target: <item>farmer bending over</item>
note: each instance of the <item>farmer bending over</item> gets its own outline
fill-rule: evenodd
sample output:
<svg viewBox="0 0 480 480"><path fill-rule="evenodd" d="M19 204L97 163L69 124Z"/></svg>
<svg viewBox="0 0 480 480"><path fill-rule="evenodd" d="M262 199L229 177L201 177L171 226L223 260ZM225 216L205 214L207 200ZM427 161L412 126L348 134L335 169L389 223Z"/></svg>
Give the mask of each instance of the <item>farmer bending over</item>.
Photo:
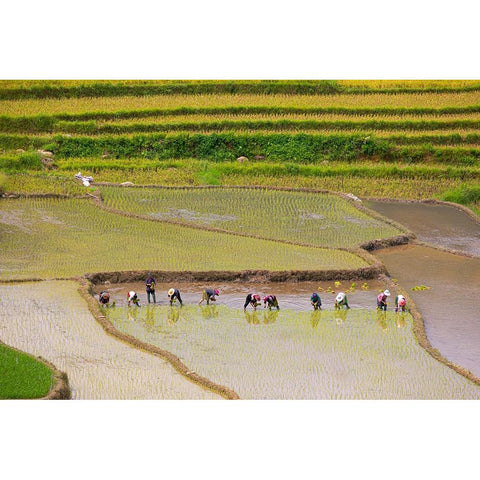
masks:
<svg viewBox="0 0 480 480"><path fill-rule="evenodd" d="M377 307L378 309L386 311L387 309L387 297L391 295L390 294L389 290L385 290L379 294L377 298Z"/></svg>
<svg viewBox="0 0 480 480"><path fill-rule="evenodd" d="M150 297L152 294L153 302L156 303L155 288L155 280L151 274L149 274L146 280L146 290L148 303L150 303Z"/></svg>
<svg viewBox="0 0 480 480"><path fill-rule="evenodd" d="M172 305L176 298L179 302L182 307L183 305L179 290L175 288L170 288L168 292L169 302L170 300L170 305Z"/></svg>
<svg viewBox="0 0 480 480"><path fill-rule="evenodd" d="M347 309L351 309L350 308L348 304L348 300L346 294L342 292L339 292L335 299L334 309L339 309L343 307L344 305Z"/></svg>
<svg viewBox="0 0 480 480"><path fill-rule="evenodd" d="M276 309L279 310L279 305L276 296L272 295L268 295L263 298L264 308L268 307L270 311L272 307L278 308Z"/></svg>
<svg viewBox="0 0 480 480"><path fill-rule="evenodd" d="M398 312L401 308L402 312L405 312L406 308L406 300L404 296L402 295L397 295L395 299L395 312Z"/></svg>
<svg viewBox="0 0 480 480"><path fill-rule="evenodd" d="M135 291L131 291L127 293L128 308L129 307L130 307L132 303L136 305L138 307L140 307L139 300L137 295Z"/></svg>
<svg viewBox="0 0 480 480"><path fill-rule="evenodd" d="M310 301L311 299L311 304L314 308L314 310L320 310L322 304L320 296L316 293L313 293L311 296Z"/></svg>
<svg viewBox="0 0 480 480"><path fill-rule="evenodd" d="M210 301L216 301L216 295L217 297L220 293L218 289L213 290L208 288L203 291L202 295L202 299L198 302L199 306L205 299L207 303L208 306Z"/></svg>
<svg viewBox="0 0 480 480"><path fill-rule="evenodd" d="M255 311L257 306L261 305L261 299L259 295L249 293L246 298L245 301L244 306L244 310L246 310L247 306L251 304Z"/></svg>
<svg viewBox="0 0 480 480"><path fill-rule="evenodd" d="M99 295L99 301L102 306L108 306L110 300L110 296L108 292L104 291L102 291Z"/></svg>

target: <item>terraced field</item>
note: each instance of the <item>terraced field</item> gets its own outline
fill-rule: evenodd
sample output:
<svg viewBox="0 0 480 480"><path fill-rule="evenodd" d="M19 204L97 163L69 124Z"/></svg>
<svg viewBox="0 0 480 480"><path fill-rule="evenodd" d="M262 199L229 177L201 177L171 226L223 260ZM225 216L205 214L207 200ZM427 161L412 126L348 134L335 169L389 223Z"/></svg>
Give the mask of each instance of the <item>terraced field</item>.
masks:
<svg viewBox="0 0 480 480"><path fill-rule="evenodd" d="M412 334L410 316L364 310L300 312L286 310L267 312L245 312L219 305L201 308L189 306L180 309L167 307L145 308L132 311L119 307L108 310L107 316L118 330L172 352L178 356L196 372L233 389L244 399L468 399L480 398L480 387L469 381L435 360L419 347Z"/></svg>
<svg viewBox="0 0 480 480"><path fill-rule="evenodd" d="M314 248L206 231L173 225L129 218L105 212L87 200L69 199L65 200L39 198L29 199L2 200L0 212L0 232L2 239L2 257L0 261L0 275L1 279L44 278L66 278L92 272L127 270L209 271L270 270L278 271L299 270L354 269L367 266L366 262L355 254L345 251Z"/></svg>
<svg viewBox="0 0 480 480"><path fill-rule="evenodd" d="M102 197L107 206L120 210L143 215L160 220L172 220L202 227L214 227L233 232L244 233L270 238L329 247L339 247L350 248L373 239L389 238L404 233L392 226L369 216L338 196L312 193L249 189L169 189L101 187Z"/></svg>

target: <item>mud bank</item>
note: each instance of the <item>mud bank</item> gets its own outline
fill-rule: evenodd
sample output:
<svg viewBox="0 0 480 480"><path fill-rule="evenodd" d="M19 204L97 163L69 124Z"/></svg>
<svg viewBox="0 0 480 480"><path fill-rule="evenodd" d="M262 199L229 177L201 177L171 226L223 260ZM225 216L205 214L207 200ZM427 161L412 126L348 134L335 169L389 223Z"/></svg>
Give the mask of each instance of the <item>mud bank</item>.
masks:
<svg viewBox="0 0 480 480"><path fill-rule="evenodd" d="M432 346L450 361L471 371L475 376L480 377L480 324L479 320L480 302L478 294L480 290L480 259L461 256L420 245L408 245L377 251L376 255L384 262L391 277L395 278L406 290L414 301L424 320L426 334ZM411 288L421 284L429 286L429 290L411 292Z"/></svg>
<svg viewBox="0 0 480 480"><path fill-rule="evenodd" d="M258 270L230 271L208 271L204 272L190 271L154 271L156 270L109 272L88 274L84 277L94 284L102 284L106 282L117 283L143 282L150 272L159 282L261 282L293 282L306 281L367 280L376 278L385 271L383 266L379 261L374 265L353 270L339 270L319 271L311 270L272 271Z"/></svg>
<svg viewBox="0 0 480 480"><path fill-rule="evenodd" d="M463 207L448 203L431 201L427 202L374 201L370 200L365 202L368 207L403 224L415 233L418 239L423 242L457 252L461 252L472 255L480 256L480 224L472 212Z"/></svg>

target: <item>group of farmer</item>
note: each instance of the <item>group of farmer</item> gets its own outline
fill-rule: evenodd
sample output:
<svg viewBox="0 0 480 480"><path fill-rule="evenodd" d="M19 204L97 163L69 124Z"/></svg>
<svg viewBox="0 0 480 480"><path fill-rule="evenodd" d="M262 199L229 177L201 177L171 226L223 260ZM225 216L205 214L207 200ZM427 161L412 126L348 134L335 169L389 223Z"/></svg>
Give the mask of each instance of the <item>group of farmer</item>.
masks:
<svg viewBox="0 0 480 480"><path fill-rule="evenodd" d="M263 307L270 310L273 308L280 309L278 301L275 295L270 294L263 297L255 293L249 293L246 297L244 307L245 311L250 305L254 310L263 303ZM211 302L215 302L217 296L221 294L218 289L207 288L203 290L201 299L198 303L199 306L205 301L208 306ZM153 276L149 274L146 280L147 303L156 302L155 289L156 282ZM340 292L335 296L334 309L350 309L347 297L344 292ZM381 292L377 297L377 309L387 311L387 299L391 295L388 289ZM171 307L178 299L180 306L184 306L180 292L177 288L170 288L167 293ZM140 308L140 302L137 294L134 290L127 292L127 300L128 306L135 305ZM406 310L406 298L402 295L397 295L395 299L395 312ZM314 310L320 310L322 306L322 302L319 294L314 292L309 299ZM106 291L102 291L99 295L99 301L101 305L108 306L110 301L110 294Z"/></svg>

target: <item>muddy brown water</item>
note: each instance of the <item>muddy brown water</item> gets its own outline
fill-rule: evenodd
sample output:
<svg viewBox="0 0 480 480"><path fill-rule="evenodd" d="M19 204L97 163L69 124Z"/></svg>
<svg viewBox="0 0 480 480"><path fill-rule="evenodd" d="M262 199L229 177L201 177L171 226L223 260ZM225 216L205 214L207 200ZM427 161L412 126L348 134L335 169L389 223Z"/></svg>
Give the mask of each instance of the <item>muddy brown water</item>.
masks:
<svg viewBox="0 0 480 480"><path fill-rule="evenodd" d="M187 304L197 304L201 298L203 289L206 288L219 289L220 293L215 304L221 304L233 308L243 309L246 296L250 293L257 293L262 297L269 294L274 294L277 298L280 308L298 311L311 311L310 297L313 292L319 293L322 301L322 309L332 309L336 293L346 290L351 286L352 282L342 281L340 286L336 287L333 282L276 282L271 284L267 283L252 283L238 282L213 284L213 282L207 284L195 282L157 283L156 288L156 300L159 305L169 305L167 293L170 288L178 288L181 294L183 302ZM382 289L382 284L376 280L362 281L357 281L355 291L346 293L351 308L375 308L378 291ZM127 306L126 296L128 291L133 290L139 295L141 305L147 304L147 297L144 283L135 283L125 283L101 285L96 285L94 290L96 294L106 289L111 295L111 302L115 301L118 306ZM368 290L363 290L361 287L364 282L368 284ZM329 286L335 293L326 293ZM256 309L263 310L263 304ZM319 291L320 286L324 291ZM247 308L252 311L252 306Z"/></svg>
<svg viewBox="0 0 480 480"><path fill-rule="evenodd" d="M458 208L448 205L439 205L414 202L399 202L365 201L366 206L397 222L402 224L415 233L419 240L435 245L461 251L467 253L480 256L480 224L476 223L468 214Z"/></svg>
<svg viewBox="0 0 480 480"><path fill-rule="evenodd" d="M424 318L426 334L432 346L440 351L449 360L472 371L476 376L480 378L480 259L470 258L445 252L430 247L409 245L389 248L375 252L379 259L384 262L391 277L397 279L400 285L408 290ZM429 286L430 290L410 291L411 288L421 284Z"/></svg>

